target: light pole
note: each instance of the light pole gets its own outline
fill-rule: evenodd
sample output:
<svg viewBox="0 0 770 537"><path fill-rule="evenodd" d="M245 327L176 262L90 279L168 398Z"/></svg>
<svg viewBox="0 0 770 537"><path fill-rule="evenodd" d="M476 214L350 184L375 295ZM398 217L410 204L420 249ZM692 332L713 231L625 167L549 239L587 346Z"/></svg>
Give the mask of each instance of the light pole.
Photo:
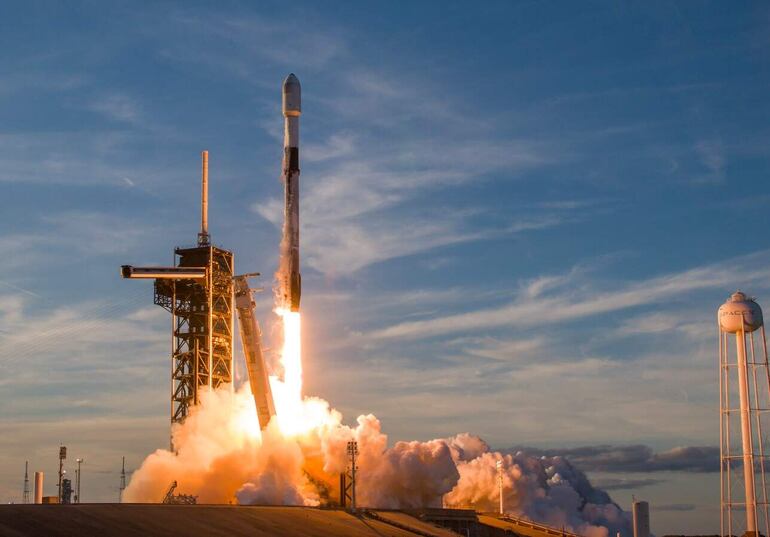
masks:
<svg viewBox="0 0 770 537"><path fill-rule="evenodd" d="M499 489L499 510L500 516L504 514L503 486L503 461L499 459L496 463L497 473Z"/></svg>
<svg viewBox="0 0 770 537"><path fill-rule="evenodd" d="M81 503L81 494L80 490L81 476L81 465L85 460L79 457L76 461L78 466L76 476L76 503Z"/></svg>

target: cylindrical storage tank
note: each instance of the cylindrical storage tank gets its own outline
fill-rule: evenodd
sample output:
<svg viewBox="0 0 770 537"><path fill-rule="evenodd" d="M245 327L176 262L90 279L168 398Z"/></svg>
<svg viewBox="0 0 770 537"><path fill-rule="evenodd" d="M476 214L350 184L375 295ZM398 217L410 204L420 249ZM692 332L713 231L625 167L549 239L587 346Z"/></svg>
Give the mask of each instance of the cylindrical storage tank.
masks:
<svg viewBox="0 0 770 537"><path fill-rule="evenodd" d="M738 291L731 296L718 310L718 319L720 330L727 333L736 333L742 330L747 333L755 331L763 325L763 317L761 308L757 303L742 292Z"/></svg>
<svg viewBox="0 0 770 537"><path fill-rule="evenodd" d="M34 477L34 504L42 504L43 492L43 485L44 473L40 471L36 471Z"/></svg>
<svg viewBox="0 0 770 537"><path fill-rule="evenodd" d="M650 537L649 503L645 501L634 501L632 509L633 519L633 533L634 537Z"/></svg>

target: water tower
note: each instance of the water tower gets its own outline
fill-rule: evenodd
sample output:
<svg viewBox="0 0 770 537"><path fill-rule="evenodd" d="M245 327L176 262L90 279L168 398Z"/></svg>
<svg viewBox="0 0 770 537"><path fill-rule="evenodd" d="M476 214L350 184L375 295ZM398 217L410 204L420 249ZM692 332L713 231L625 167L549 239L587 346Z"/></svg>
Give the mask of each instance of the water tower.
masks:
<svg viewBox="0 0 770 537"><path fill-rule="evenodd" d="M740 291L734 294L718 309L720 370L720 417L721 533L723 537L734 535L743 527L745 537L769 536L770 532L765 466L765 439L763 425L770 432L765 416L770 410L770 372L761 306ZM745 512L745 527L741 524Z"/></svg>

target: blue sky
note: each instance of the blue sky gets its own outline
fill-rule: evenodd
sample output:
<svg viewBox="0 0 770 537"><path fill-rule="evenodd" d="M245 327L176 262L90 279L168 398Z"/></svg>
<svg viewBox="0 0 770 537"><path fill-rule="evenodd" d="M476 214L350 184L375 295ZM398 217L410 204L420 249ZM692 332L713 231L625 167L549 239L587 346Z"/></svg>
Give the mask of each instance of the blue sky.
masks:
<svg viewBox="0 0 770 537"><path fill-rule="evenodd" d="M302 233L306 392L325 397L351 420L361 413L376 413L392 440L444 437L464 430L481 435L495 447L526 446L556 450L587 446L649 446L651 456L680 446L717 446L715 309L738 286L767 303L770 287L768 225L770 8L760 3L576 2L374 3L69 3L5 2L0 8L0 311L0 499L19 498L24 459L53 476L58 442L86 459L84 499L108 500L117 495L120 456L137 465L146 453L168 441L168 317L152 303L151 285L119 280L119 264L168 264L173 246L194 243L198 225L199 151L211 151L211 230L215 243L235 250L237 271L274 272L280 223L281 80L292 71L302 80ZM693 468L619 467L593 461L588 473L626 507L632 493L651 500L655 533L717 531L718 475ZM268 337L272 334L269 296L264 293L259 312Z"/></svg>

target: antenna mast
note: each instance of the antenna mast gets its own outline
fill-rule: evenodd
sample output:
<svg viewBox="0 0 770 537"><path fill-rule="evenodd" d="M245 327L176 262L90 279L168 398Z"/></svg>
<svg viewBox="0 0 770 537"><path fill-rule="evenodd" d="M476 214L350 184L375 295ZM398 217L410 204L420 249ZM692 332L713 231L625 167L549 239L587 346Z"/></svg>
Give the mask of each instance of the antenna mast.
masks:
<svg viewBox="0 0 770 537"><path fill-rule="evenodd" d="M26 504L30 503L30 494L28 474L28 461L25 461L25 474L24 478L23 499L23 503Z"/></svg>
<svg viewBox="0 0 770 537"><path fill-rule="evenodd" d="M67 448L60 444L59 459L58 486L57 484L59 503L65 503L62 501L64 498L64 491L62 487L63 481L63 477L65 473L63 466L64 461L67 455Z"/></svg>
<svg viewBox="0 0 770 537"><path fill-rule="evenodd" d="M122 465L120 485L119 494L119 503L123 503L122 502L123 493L126 487L126 483L125 462L125 455L122 458Z"/></svg>

